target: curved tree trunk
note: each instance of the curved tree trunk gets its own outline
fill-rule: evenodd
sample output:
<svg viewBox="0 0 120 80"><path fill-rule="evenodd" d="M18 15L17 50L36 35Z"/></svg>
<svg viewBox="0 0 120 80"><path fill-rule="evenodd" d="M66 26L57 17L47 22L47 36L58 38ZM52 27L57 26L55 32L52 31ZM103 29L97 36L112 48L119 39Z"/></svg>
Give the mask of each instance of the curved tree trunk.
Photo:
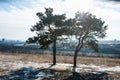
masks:
<svg viewBox="0 0 120 80"><path fill-rule="evenodd" d="M53 42L53 65L56 65L56 41L57 39L54 35Z"/></svg>
<svg viewBox="0 0 120 80"><path fill-rule="evenodd" d="M87 36L88 35L88 31L82 38L80 35L78 45L77 44L76 49L74 55L74 63L73 67L75 68L77 63L77 57L78 53L81 49L82 48L84 43L83 42Z"/></svg>
<svg viewBox="0 0 120 80"><path fill-rule="evenodd" d="M79 43L76 48L74 55L74 63L73 67L75 68L77 63L77 57L78 53L81 49L83 45L83 39L80 44L80 40Z"/></svg>

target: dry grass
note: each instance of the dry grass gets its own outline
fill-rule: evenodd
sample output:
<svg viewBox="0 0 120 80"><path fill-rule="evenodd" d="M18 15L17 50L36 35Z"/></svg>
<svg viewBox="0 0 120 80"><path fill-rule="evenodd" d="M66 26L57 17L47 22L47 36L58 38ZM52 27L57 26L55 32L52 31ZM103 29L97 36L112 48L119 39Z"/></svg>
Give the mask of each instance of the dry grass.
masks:
<svg viewBox="0 0 120 80"><path fill-rule="evenodd" d="M27 54L23 53L12 53L4 52L0 52L0 59L8 59L12 61L18 61L16 60L20 61L18 60L25 61L31 61L41 63L48 62L52 62L52 55L46 54L33 54L25 53ZM82 57L78 56L77 61L78 63L85 64L92 64L99 65L114 66L120 66L120 59L114 58L103 58L89 57ZM73 63L73 56L69 56L57 55L57 62L60 63Z"/></svg>

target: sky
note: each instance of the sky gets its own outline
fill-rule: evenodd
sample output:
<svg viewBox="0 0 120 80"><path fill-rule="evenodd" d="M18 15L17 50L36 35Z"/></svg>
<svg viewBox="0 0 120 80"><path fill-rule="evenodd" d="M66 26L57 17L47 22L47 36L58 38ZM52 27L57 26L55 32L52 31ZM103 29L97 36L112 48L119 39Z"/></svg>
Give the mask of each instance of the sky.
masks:
<svg viewBox="0 0 120 80"><path fill-rule="evenodd" d="M44 12L46 7L47 8L49 7L53 8L54 12L54 14L62 14L66 13L66 15L69 19L71 16L71 18L75 16L75 13L79 11L80 12L89 12L96 16L98 18L102 18L108 26L108 28L106 38L102 39L105 40L116 40L114 39L120 40L120 1L118 0L0 0L0 39L5 38L5 39L16 40L27 40L29 36L30 38L36 34L30 31L31 26L35 25L39 20L39 19L36 15L37 12Z"/></svg>

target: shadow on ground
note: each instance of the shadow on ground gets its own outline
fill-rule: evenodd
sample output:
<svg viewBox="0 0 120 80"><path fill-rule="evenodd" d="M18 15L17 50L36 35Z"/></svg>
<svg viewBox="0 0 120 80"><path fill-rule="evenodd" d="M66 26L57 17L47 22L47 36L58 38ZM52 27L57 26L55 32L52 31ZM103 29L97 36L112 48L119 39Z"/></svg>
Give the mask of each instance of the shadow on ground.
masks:
<svg viewBox="0 0 120 80"><path fill-rule="evenodd" d="M108 74L104 72L98 72L84 73L86 72L81 73L73 72L66 70L62 71L64 70L59 70L49 69L54 65L52 65L48 68L41 69L39 68L34 68L30 67L28 68L24 67L18 70L8 72L6 75L0 76L0 80L112 80L107 76Z"/></svg>

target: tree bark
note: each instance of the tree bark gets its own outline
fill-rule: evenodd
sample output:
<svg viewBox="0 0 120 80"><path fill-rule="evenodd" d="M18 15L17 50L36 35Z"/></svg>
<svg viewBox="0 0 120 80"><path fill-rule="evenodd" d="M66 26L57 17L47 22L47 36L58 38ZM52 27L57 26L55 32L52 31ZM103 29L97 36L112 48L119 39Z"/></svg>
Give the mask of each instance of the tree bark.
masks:
<svg viewBox="0 0 120 80"><path fill-rule="evenodd" d="M76 48L74 55L74 63L73 67L75 68L77 63L77 57L78 53L81 49L83 45L83 40L82 40L81 44L79 40L79 43Z"/></svg>
<svg viewBox="0 0 120 80"><path fill-rule="evenodd" d="M74 54L74 63L73 67L75 68L77 63L77 57L78 53L81 49L82 48L84 43L83 42L87 36L88 35L88 31L83 37L79 37L79 41Z"/></svg>
<svg viewBox="0 0 120 80"><path fill-rule="evenodd" d="M56 41L57 39L54 35L53 42L53 65L56 65Z"/></svg>
<svg viewBox="0 0 120 80"><path fill-rule="evenodd" d="M77 55L79 51L79 50L76 49L74 55L74 63L73 67L75 68L77 63Z"/></svg>

